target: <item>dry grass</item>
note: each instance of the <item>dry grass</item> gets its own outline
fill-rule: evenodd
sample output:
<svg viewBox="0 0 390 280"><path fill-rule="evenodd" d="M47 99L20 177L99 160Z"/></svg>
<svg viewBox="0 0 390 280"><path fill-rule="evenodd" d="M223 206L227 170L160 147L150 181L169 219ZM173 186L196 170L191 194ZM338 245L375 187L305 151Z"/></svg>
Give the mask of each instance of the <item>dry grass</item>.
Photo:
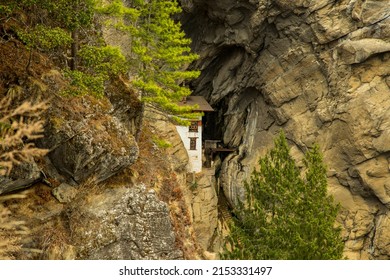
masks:
<svg viewBox="0 0 390 280"><path fill-rule="evenodd" d="M8 200L25 198L27 194L23 193L21 194L17 194L5 196L0 197L0 259L14 259L14 255L21 250L21 239L29 233L28 229L25 226L24 222L13 219L12 214L9 208L5 207L3 203Z"/></svg>
<svg viewBox="0 0 390 280"><path fill-rule="evenodd" d="M0 176L9 176L13 166L26 162L32 161L34 157L44 156L48 150L36 148L34 144L29 141L42 137L44 121L38 119L43 112L47 109L47 104L44 102L33 103L29 101L25 101L14 109L12 105L13 97L8 95L0 99Z"/></svg>
<svg viewBox="0 0 390 280"><path fill-rule="evenodd" d="M19 239L20 249L12 253L15 259L27 260L36 259L55 259L72 258L69 253L69 245L68 241L69 232L67 227L66 218L62 215L65 205L58 202L51 193L51 187L41 183L39 183L28 189L27 197L19 200L13 199L7 199L3 204L13 213L10 217L13 221L17 220L21 220L25 221L28 228L28 234Z"/></svg>
<svg viewBox="0 0 390 280"><path fill-rule="evenodd" d="M46 223L43 227L39 229L41 233L39 240L39 242L41 250L40 259L54 260L63 259L74 259L75 255L73 251L73 246L70 245L70 240L69 229L67 229L63 220L61 216L56 216L50 221Z"/></svg>
<svg viewBox="0 0 390 280"><path fill-rule="evenodd" d="M43 132L43 121L38 119L47 107L46 102L39 102L35 103L26 101L18 105L13 104L13 100L17 98L21 89L15 86L9 88L7 94L0 99L0 176L9 176L14 166L26 162L32 161L34 157L43 156L47 151L36 147L31 141L41 137ZM4 203L10 200L25 198L27 194L23 193L4 196L0 197L0 259L13 259L15 254L21 250L21 238L26 235L28 231L23 222L13 217L10 208L5 206Z"/></svg>

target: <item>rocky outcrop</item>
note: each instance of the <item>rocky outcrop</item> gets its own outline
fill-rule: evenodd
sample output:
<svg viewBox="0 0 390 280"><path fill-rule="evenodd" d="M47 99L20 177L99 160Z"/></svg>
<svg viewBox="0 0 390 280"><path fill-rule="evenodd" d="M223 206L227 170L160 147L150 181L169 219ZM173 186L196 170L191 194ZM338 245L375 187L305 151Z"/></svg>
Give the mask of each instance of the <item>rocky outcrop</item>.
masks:
<svg viewBox="0 0 390 280"><path fill-rule="evenodd" d="M40 146L49 149L48 160L48 165L53 165L58 173L63 177L58 181L65 181L78 184L83 182L93 175L97 181L103 181L135 162L138 156L138 148L134 138L135 129L134 124L139 114L136 106L139 102L136 97L132 97L123 83L111 84L108 89L108 94L115 103L120 105L120 95L127 101L129 107L134 106L129 114L129 108L116 107L107 99L97 99L88 96L72 99L59 96L52 101L51 107L47 114L47 123L45 129L45 137L39 141ZM57 83L61 78L60 73L52 71L43 77L46 83Z"/></svg>
<svg viewBox="0 0 390 280"><path fill-rule="evenodd" d="M69 85L63 74L52 65L47 57L36 52L32 53L33 62L30 71L26 73L26 65L20 62L20 58L28 58L28 51L21 45L15 44L18 50L12 49L13 44L1 42L0 53L7 47L8 59L0 68L0 95L11 92L16 103L32 97L47 100L49 107L43 116L45 122L44 137L37 140L37 146L50 150L46 157L14 167L10 176L0 178L0 194L32 186L24 200L9 201L9 208L13 211L12 216L24 221L23 228L29 228L29 236L21 240L23 247L30 248L16 253L16 259L181 259L184 255L178 245L168 206L158 198L153 190L147 190L142 184L134 185L133 177L126 173L112 177L135 163L139 154L139 149L134 136L139 128L141 106L138 98L129 88L125 80L119 78L106 81L106 94L102 99L91 96L70 96L63 93ZM15 94L8 89L16 86L21 89ZM5 73L12 74L10 79Z"/></svg>
<svg viewBox="0 0 390 280"><path fill-rule="evenodd" d="M67 212L73 243L78 253L78 258L85 259L182 259L184 254L175 247L175 235L171 222L167 205L159 200L153 190L147 191L144 186L135 186L130 188L105 189L99 192L88 195L88 199L83 199L83 203L75 202L70 205Z"/></svg>
<svg viewBox="0 0 390 280"><path fill-rule="evenodd" d="M118 119L109 115L99 116L92 114L90 118L88 117L76 120L72 119L59 120L58 128L54 125L47 128L47 137L41 141L42 145L50 149L49 158L60 174L69 180L80 183L93 175L99 181L103 181L119 171L135 162L138 155L138 149L134 137Z"/></svg>
<svg viewBox="0 0 390 280"><path fill-rule="evenodd" d="M5 177L6 176L0 176L0 194L6 193L23 189L32 185L42 179L42 174L39 168L35 162L29 163L24 163L14 168L9 176Z"/></svg>
<svg viewBox="0 0 390 280"><path fill-rule="evenodd" d="M159 199L156 192L142 184L128 184L114 185L110 183L102 185L89 180L77 188L64 184L55 189L55 198L51 195L53 189L43 184L35 184L29 191L27 196L22 201L10 201L9 206L12 211L13 215L24 221L23 225L29 230L29 235L22 239L24 248L33 248L17 252L16 259L103 259L107 260L128 259L132 260L137 259L151 260L162 259L183 259L185 256L178 240L178 233L172 222L169 205ZM61 204L56 200L61 198Z"/></svg>
<svg viewBox="0 0 390 280"><path fill-rule="evenodd" d="M390 1L356 0L287 1L283 0L265 1L261 0L223 1L187 0L181 2L185 11L182 20L185 31L193 38L193 48L201 57L195 66L202 70L202 74L193 84L195 95L204 95L218 112L209 118L206 134L220 136L226 146L238 148L238 153L223 160L220 178L222 187L230 203L234 205L237 198L243 195L242 182L247 179L258 159L272 145L274 136L281 129L285 130L295 158L302 158L303 153L315 143L319 143L323 151L328 170L330 189L344 209L338 221L343 225L346 244L345 255L352 259L390 259L384 235L388 230L388 219L390 195L389 179L390 83Z"/></svg>
<svg viewBox="0 0 390 280"><path fill-rule="evenodd" d="M65 182L73 184L80 184L92 176L98 181L102 181L134 163L138 156L138 147L134 137L139 125L140 102L123 80L114 80L107 84L107 98L95 98L91 96L71 97L63 94L68 84L61 72L50 68L45 64L45 68L37 63L34 67L34 76L29 76L16 66L13 70L18 79L1 81L1 85L6 84L10 89L16 86L19 90L15 93L9 90L15 103L34 97L48 100L49 109L44 114L45 121L44 136L36 141L39 148L46 148L49 152L44 162L33 162L16 167L8 178L0 177L1 186L0 193L12 191L25 188L43 179L53 179L60 183ZM22 48L21 52L27 52Z"/></svg>

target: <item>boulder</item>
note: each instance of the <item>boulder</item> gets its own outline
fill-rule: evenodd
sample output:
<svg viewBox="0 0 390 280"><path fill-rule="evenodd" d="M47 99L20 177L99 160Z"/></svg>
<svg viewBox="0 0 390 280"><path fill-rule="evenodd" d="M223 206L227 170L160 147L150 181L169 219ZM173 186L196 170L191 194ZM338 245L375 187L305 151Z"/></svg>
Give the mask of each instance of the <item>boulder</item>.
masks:
<svg viewBox="0 0 390 280"><path fill-rule="evenodd" d="M111 189L107 188L96 192L91 191L83 199L75 200L70 204L67 213L70 229L72 233L72 242L75 246L79 259L101 259L105 260L126 259L140 260L175 259L183 259L183 252L175 246L175 233L172 226L167 205L158 199L154 190L146 190L145 186L140 185L131 188L121 187Z"/></svg>
<svg viewBox="0 0 390 280"><path fill-rule="evenodd" d="M133 136L118 120L113 117L108 116L102 120L86 119L80 122L76 122L71 120L66 120L63 126L58 129L49 131L50 139L47 144L51 151L48 156L60 174L78 183L82 182L91 176L95 176L98 182L104 180L135 162L138 155L138 148Z"/></svg>
<svg viewBox="0 0 390 280"><path fill-rule="evenodd" d="M340 56L341 60L349 64L361 63L373 55L376 54L390 51L390 43L380 39L368 38L354 41L347 41L342 43L339 48Z"/></svg>
<svg viewBox="0 0 390 280"><path fill-rule="evenodd" d="M138 156L138 147L133 135L127 126L116 117L108 113L112 105L102 102L108 102L95 100L91 96L83 98L72 100L66 105L55 103L55 108L49 112L48 118L49 122L45 130L45 137L39 141L40 145L50 150L48 157L51 163L62 176L70 183L80 183L93 176L97 182L105 180L118 172L134 163ZM79 106L84 106L83 111L79 112L71 111Z"/></svg>
<svg viewBox="0 0 390 280"><path fill-rule="evenodd" d="M75 198L77 194L77 188L68 184L64 183L63 183L56 187L52 190L52 192L53 196L61 203L68 203L72 201Z"/></svg>

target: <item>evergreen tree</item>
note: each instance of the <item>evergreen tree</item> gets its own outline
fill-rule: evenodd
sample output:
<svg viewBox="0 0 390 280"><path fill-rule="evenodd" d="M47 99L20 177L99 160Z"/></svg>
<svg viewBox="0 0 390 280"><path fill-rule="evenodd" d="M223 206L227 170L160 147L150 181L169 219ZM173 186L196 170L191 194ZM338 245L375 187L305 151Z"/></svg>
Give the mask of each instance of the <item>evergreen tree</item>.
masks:
<svg viewBox="0 0 390 280"><path fill-rule="evenodd" d="M200 71L189 71L185 68L199 56L191 52L190 46L191 40L186 37L179 22L174 20L174 16L181 12L177 0L135 0L129 1L115 0L5 0L0 6L0 21L3 15L7 18L15 11L29 12L32 20L25 26L17 26L17 35L31 50L50 51L61 48L62 53L66 53L70 46L71 59L67 62L71 71L65 67L65 74L70 79L71 87L64 92L74 95L87 94L102 96L104 92L104 82L112 75L122 74L129 71L134 86L139 89L141 100L154 105L171 115L171 119L180 120L177 116L189 118L194 118L200 115L191 113L194 108L189 106L177 106L178 102L192 93L185 83L198 76ZM117 28L128 33L132 52L125 57L118 48L105 45L102 40L87 38L88 28L93 27L97 21L96 13L108 15L115 18L111 23ZM29 60L26 69L31 64Z"/></svg>
<svg viewBox="0 0 390 280"><path fill-rule="evenodd" d="M143 91L143 99L147 102L156 104L161 108L171 112L178 113L182 112L182 108L178 107L176 102L187 96L191 93L188 88L179 84L189 79L195 78L199 75L199 71L187 71L182 69L196 59L197 55L191 53L190 46L190 39L186 38L184 33L181 29L180 23L174 21L171 17L181 11L176 1L168 0L151 0L140 4L140 25L141 27L133 44L133 50L140 62L138 69L138 78L134 84Z"/></svg>
<svg viewBox="0 0 390 280"><path fill-rule="evenodd" d="M307 152L304 159L305 167L305 172L303 177L289 153L289 148L285 137L282 133L275 141L275 147L263 158L259 159L259 170L254 170L249 183L245 181L246 201L239 204L236 213L237 218L233 220L230 234L227 239L226 251L220 256L225 259L300 259L304 260L317 259L342 259L343 243L340 234L340 228L335 228L335 220L340 206L334 204L332 197L327 194L327 184L326 171L318 146Z"/></svg>
<svg viewBox="0 0 390 280"><path fill-rule="evenodd" d="M133 0L130 7L125 7L121 0L115 0L99 11L110 15L114 15L121 19L118 24L116 20L116 27L129 33L131 37L132 55L130 59L131 68L134 78L133 83L141 92L143 101L154 105L168 113L188 117L194 117L199 115L194 114L190 114L192 107L180 107L176 104L191 93L190 89L185 85L186 81L198 77L200 71L189 71L185 69L190 63L197 59L197 55L192 53L190 47L191 40L185 37L185 33L181 29L180 23L174 20L173 16L182 11L176 0ZM131 20L122 20L126 16L130 16Z"/></svg>
<svg viewBox="0 0 390 280"><path fill-rule="evenodd" d="M94 29L96 23L95 16L101 5L97 0L8 0L0 6L0 25L3 14L5 19L21 13L29 13L24 25L16 24L14 28L18 38L30 49L30 57L25 70L29 69L33 50L36 50L49 53L51 57L63 67L63 73L69 81L69 86L61 92L65 95L77 96L88 94L101 98L104 94L106 81L117 75L126 73L128 69L126 59L118 47L107 46Z"/></svg>
<svg viewBox="0 0 390 280"><path fill-rule="evenodd" d="M29 22L23 22L27 24L23 29L22 25L15 27L19 38L31 48L37 48L41 50L46 50L61 46L71 44L72 58L71 64L72 69L75 69L76 58L79 44L78 33L79 28L84 27L91 27L95 11L95 0L5 0L3 5L0 5L0 13L9 16L14 12L27 12L29 15Z"/></svg>

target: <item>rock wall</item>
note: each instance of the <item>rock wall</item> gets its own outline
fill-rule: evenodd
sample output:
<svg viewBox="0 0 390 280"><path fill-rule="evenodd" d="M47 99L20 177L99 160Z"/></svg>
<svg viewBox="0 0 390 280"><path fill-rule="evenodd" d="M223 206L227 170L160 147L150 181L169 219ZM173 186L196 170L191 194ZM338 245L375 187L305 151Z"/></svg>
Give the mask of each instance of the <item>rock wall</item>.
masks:
<svg viewBox="0 0 390 280"><path fill-rule="evenodd" d="M390 259L390 250L388 245L390 194L390 174L389 170L390 154L390 4L390 0L322 0L317 1L295 0L228 0L224 1L182 0L184 12L182 19L184 28L193 40L193 48L201 57L194 67L201 69L203 74L193 83L194 94L205 96L218 111L207 119L206 134L222 138L225 145L238 148L238 152L223 161L220 179L226 196L233 205L242 194L242 180L248 177L258 158L272 145L274 136L280 129L284 129L291 145L293 154L298 160L313 143L319 143L323 151L328 168L330 191L343 208L339 218L346 243L345 254L350 259Z"/></svg>
<svg viewBox="0 0 390 280"><path fill-rule="evenodd" d="M218 201L216 190L215 173L214 169L203 168L202 172L196 174L192 173L187 173L188 158L188 154L174 124L170 122L165 114L149 106L146 106L145 120L151 128L154 136L168 141L171 146L166 149L167 160L168 164L175 173L175 179L183 195L186 211L188 211L190 222L189 229L193 232L195 247L199 247L199 251L203 258L216 258L216 256L208 251L215 251L213 247L215 244L218 215L218 211L217 207ZM185 217L180 217L180 221L182 224ZM175 209L175 201L170 206ZM168 177L166 173L164 177Z"/></svg>
<svg viewBox="0 0 390 280"><path fill-rule="evenodd" d="M216 184L214 174L214 170L212 169L203 168L202 172L193 177L194 176L189 176L187 186L191 191L190 203L193 220L193 224L198 243L203 250L213 252L215 243L217 236L218 210L218 197L216 191Z"/></svg>

